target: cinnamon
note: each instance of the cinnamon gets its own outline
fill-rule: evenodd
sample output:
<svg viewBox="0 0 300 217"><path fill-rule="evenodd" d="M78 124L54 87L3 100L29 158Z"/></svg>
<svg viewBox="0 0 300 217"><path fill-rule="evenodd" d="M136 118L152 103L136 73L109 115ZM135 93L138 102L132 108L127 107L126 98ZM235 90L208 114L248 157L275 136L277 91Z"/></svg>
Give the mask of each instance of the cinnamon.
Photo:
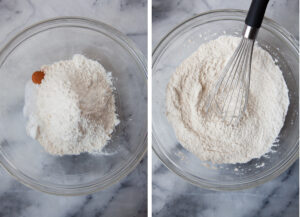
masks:
<svg viewBox="0 0 300 217"><path fill-rule="evenodd" d="M33 83L37 84L41 84L42 80L43 80L44 76L45 75L43 71L37 71L32 74L32 79Z"/></svg>

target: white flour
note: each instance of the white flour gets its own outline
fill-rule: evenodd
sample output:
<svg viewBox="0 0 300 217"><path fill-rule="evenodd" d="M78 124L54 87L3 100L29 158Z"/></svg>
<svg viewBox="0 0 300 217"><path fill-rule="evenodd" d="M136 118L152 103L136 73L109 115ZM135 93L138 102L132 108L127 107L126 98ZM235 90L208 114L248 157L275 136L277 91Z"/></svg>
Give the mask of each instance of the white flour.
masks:
<svg viewBox="0 0 300 217"><path fill-rule="evenodd" d="M210 161L214 163L244 163L254 158L258 158L268 152L283 126L289 103L288 90L281 71L275 64L270 55L261 48L255 45L253 57L249 98L248 105L246 113L241 120L238 126L229 126L212 112L206 117L203 110L204 102L208 95L208 91L212 89L227 61L233 53L241 39L229 36L222 36L217 39L201 45L197 51L189 57L178 67L170 80L167 88L166 103L167 117L173 126L178 140L186 149L194 154L204 161Z"/></svg>
<svg viewBox="0 0 300 217"><path fill-rule="evenodd" d="M27 84L25 98L24 115L28 117L27 132L30 136L38 140L43 147L50 153L55 155L74 154L79 154L83 152L99 152L108 142L115 127L120 122L117 118L111 78L110 74L106 72L102 65L95 61L88 59L81 55L74 55L72 60L61 61L48 65L42 67L41 70L46 74L40 85L35 85L31 82Z"/></svg>

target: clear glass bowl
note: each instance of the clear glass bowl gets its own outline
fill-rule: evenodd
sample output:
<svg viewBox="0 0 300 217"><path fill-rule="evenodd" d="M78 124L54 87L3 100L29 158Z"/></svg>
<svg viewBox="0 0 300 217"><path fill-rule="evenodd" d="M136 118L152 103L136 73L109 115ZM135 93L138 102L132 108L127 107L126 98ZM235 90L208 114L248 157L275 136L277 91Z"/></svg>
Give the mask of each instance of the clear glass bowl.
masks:
<svg viewBox="0 0 300 217"><path fill-rule="evenodd" d="M179 25L167 34L161 41L155 49L153 55L153 94L152 98L153 104L153 148L155 152L164 164L175 173L190 182L201 187L217 190L238 190L253 187L272 179L280 174L288 168L298 157L299 124L298 105L299 78L298 59L299 52L297 43L290 33L270 19L265 18L257 39L258 44L270 53L273 57L277 59L277 63L283 72L285 80L289 89L289 93L290 103L284 126L279 135L277 146L272 148L275 152L271 152L258 159L254 159L247 163L234 165L230 164L214 165L202 161L192 154L183 148L177 140L174 132L165 115L165 99L166 87L169 80L176 67L185 59L195 51L201 44L225 34L230 35L240 36L246 14L245 11L233 10L219 10L205 13L196 16L186 21Z"/></svg>
<svg viewBox="0 0 300 217"><path fill-rule="evenodd" d="M49 193L63 195L70 195L87 194L109 186L119 180L133 170L140 161L146 151L147 145L147 85L146 62L143 55L130 39L115 29L103 23L85 18L63 17L42 22L28 28L17 35L7 43L0 53L0 163L15 177L27 186ZM38 142L27 136L25 129L26 121L22 113L24 102L24 90L26 82L31 79L31 74L45 64L50 64L56 61L69 59L76 53L82 54L91 59L97 60L104 66L107 71L112 72L114 86L116 87L116 96L117 112L121 121L112 135L112 139L99 155L85 153L77 156L65 156L59 157L48 154Z"/></svg>

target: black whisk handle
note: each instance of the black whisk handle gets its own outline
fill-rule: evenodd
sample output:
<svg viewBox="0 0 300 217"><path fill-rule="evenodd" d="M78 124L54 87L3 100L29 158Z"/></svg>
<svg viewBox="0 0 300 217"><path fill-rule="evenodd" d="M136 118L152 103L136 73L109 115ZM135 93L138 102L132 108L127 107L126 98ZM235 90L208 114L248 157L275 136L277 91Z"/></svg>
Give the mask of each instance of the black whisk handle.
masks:
<svg viewBox="0 0 300 217"><path fill-rule="evenodd" d="M246 18L245 23L249 26L257 28L260 28L261 24L263 20L266 8L269 1L270 0L252 0L251 6L250 7Z"/></svg>

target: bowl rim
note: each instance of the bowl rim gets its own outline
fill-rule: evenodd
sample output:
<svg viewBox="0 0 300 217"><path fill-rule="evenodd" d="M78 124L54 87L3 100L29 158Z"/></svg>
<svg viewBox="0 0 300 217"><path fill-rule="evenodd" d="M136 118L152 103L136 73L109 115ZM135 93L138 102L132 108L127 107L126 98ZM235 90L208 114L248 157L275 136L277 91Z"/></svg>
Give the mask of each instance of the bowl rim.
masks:
<svg viewBox="0 0 300 217"><path fill-rule="evenodd" d="M20 44L36 34L53 28L62 27L71 27L86 28L101 33L115 41L126 50L133 58L143 74L147 86L147 68L145 56L130 38L115 28L100 21L84 17L74 16L61 16L40 21L27 27L4 42L4 46L0 50L0 68L1 68L6 59L13 50ZM136 150L135 155L124 164L125 166L114 171L109 178L102 179L100 183L98 178L83 185L59 185L44 181L42 183L28 176L13 165L12 165L0 148L0 163L6 171L21 183L33 189L41 191L50 194L67 196L86 195L106 188L118 182L125 177L131 172L133 171L143 158L147 150L147 142L148 134L146 130L143 136L143 140ZM106 35L104 31L108 32L113 35ZM88 25L91 28L87 28Z"/></svg>
<svg viewBox="0 0 300 217"><path fill-rule="evenodd" d="M246 10L232 9L219 9L215 10L212 10L208 11L198 14L186 19L174 27L167 33L162 38L155 47L152 53L152 57L153 56L157 53L157 51L168 37L180 27L189 22L199 17L201 17L213 14L229 13L233 13L245 16L248 12ZM267 21L269 26L270 25L279 29L277 29L281 34L285 35L288 40L293 44L298 51L299 54L298 46L299 48L299 41L295 38L293 34L292 34L279 24L271 19L265 16L263 20L262 27L265 27ZM154 59L152 65L153 66L154 64Z"/></svg>
<svg viewBox="0 0 300 217"><path fill-rule="evenodd" d="M251 180L248 182L243 182L239 184L228 184L224 185L216 184L212 184L206 181L192 175L187 175L187 173L178 167L166 156L164 154L160 147L155 131L153 123L152 124L152 138L153 142L152 148L156 155L160 160L169 170L193 185L204 188L217 191L233 191L246 189L258 186L277 177L285 171L298 159L299 155L299 137L296 143L294 148L290 152L293 154L288 155L288 158L284 160L282 165L275 171L263 176L256 180ZM233 9L220 9L216 10L212 10L202 13L196 15L192 17L185 20L171 29L159 42L154 49L152 53L153 60L152 61L152 69L153 69L159 56L163 51L165 46L176 36L178 29L190 23L201 17L212 16L216 17L226 14L225 16L235 16L235 20L238 17L246 17L247 11L243 10ZM293 47L299 56L299 43L291 33L290 33L283 27L268 17L264 17L264 20L261 27L266 27L268 26L276 29L280 34L284 36L287 40Z"/></svg>

